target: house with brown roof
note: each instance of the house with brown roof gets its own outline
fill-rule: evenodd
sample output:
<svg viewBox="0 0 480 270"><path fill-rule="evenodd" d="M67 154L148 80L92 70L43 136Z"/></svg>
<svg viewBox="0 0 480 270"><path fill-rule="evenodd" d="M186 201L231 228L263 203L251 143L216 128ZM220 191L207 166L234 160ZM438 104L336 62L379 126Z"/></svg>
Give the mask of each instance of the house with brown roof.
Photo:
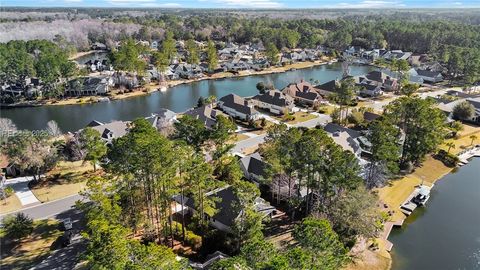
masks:
<svg viewBox="0 0 480 270"><path fill-rule="evenodd" d="M233 94L228 95L223 97L218 101L218 106L227 114L235 118L239 118L239 119L247 121L254 120L258 120L260 117L260 113L255 109L253 105L243 98L237 95Z"/></svg>
<svg viewBox="0 0 480 270"><path fill-rule="evenodd" d="M313 86L309 83L303 80L297 83L291 83L285 87L282 91L283 94L293 97L295 101L301 104L311 106L318 104L324 101L323 99Z"/></svg>
<svg viewBox="0 0 480 270"><path fill-rule="evenodd" d="M282 115L286 112L291 112L294 107L294 100L291 96L283 94L283 93L277 90L269 90L262 94L257 95L253 98L253 102L256 107L267 110L274 114Z"/></svg>

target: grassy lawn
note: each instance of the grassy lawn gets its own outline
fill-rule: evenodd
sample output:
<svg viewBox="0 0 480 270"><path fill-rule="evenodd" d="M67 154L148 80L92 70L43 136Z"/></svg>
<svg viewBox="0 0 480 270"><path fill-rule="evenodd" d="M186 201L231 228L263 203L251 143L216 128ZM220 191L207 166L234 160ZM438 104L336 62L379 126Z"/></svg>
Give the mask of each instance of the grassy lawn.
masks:
<svg viewBox="0 0 480 270"><path fill-rule="evenodd" d="M12 194L12 195L5 199L0 201L0 214L2 214L10 212L21 209L22 207L22 205L20 201L16 195L14 194Z"/></svg>
<svg viewBox="0 0 480 270"><path fill-rule="evenodd" d="M32 235L22 240L16 245L4 237L2 231L0 239L2 248L1 251L1 260L0 267L2 270L13 269L28 269L42 261L52 250L53 243L63 234L59 229L59 222L51 219L49 220L34 221L35 227Z"/></svg>
<svg viewBox="0 0 480 270"><path fill-rule="evenodd" d="M267 133L266 132L267 128L274 125L274 123L267 120L266 122L266 126L260 129L253 131L249 132L251 133L259 135ZM260 120L257 121L260 126Z"/></svg>
<svg viewBox="0 0 480 270"><path fill-rule="evenodd" d="M474 135L478 138L477 139L473 141L473 145L480 144L480 127L475 126L466 124L464 124L464 130L463 130L458 134L458 138L452 139L447 140L440 148L446 151L448 150L448 146L444 144L448 142L452 142L455 144L455 148L450 149L450 153L456 154L460 152L464 149L470 147L472 144L472 139L468 137L472 136L470 135Z"/></svg>
<svg viewBox="0 0 480 270"><path fill-rule="evenodd" d="M285 123L292 124L303 122L316 118L316 116L311 114L307 112L303 112L299 111L293 114L293 117L296 119L289 121L285 121L284 122L283 117L275 117L276 119Z"/></svg>
<svg viewBox="0 0 480 270"><path fill-rule="evenodd" d="M250 138L250 137L244 134L240 134L239 133L235 134L235 137L230 141L227 143L233 143L237 142Z"/></svg>
<svg viewBox="0 0 480 270"><path fill-rule="evenodd" d="M423 179L425 184L434 183L450 172L451 172L452 168L446 166L440 161L435 159L428 155L424 163L412 173L398 180L392 180L389 185L386 186L377 190L381 201L389 205L389 208L395 210L395 214L391 218L392 221L399 221L405 217L399 210L400 204L404 202L414 189L414 187L420 184ZM451 150L452 153L458 153L465 147L470 146L471 140L468 136L474 134L479 138L474 141L474 145L480 143L480 128L475 126L465 125L464 130L460 133L458 138L449 140L455 143L456 148ZM442 145L440 148L447 150L448 146Z"/></svg>
<svg viewBox="0 0 480 270"><path fill-rule="evenodd" d="M51 171L47 173L46 178L36 185L30 188L32 191L41 202L46 202L66 197L77 193L85 188L86 182L93 175L101 173L101 169L94 173L93 170L93 166L89 163L83 164L83 161L77 161L75 162L61 162Z"/></svg>

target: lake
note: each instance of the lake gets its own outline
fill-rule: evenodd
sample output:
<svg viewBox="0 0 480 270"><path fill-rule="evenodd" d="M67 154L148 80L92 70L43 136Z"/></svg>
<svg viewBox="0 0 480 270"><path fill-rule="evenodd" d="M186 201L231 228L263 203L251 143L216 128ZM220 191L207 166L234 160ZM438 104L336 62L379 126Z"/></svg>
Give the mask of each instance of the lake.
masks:
<svg viewBox="0 0 480 270"><path fill-rule="evenodd" d="M1 117L9 118L17 125L18 129L26 129L33 130L44 129L49 120L55 120L63 131L75 131L82 128L92 120L107 122L114 120L132 120L139 117L147 116L163 107L178 112L184 111L194 106L197 102L199 97L213 95L219 98L231 93L241 96L252 96L258 93L255 85L261 81L273 83L276 88L281 89L291 82L314 79L321 83L334 79L339 79L342 75L341 63L335 63L331 65L324 65L282 73L212 80L206 80L180 85L170 88L165 92L154 92L148 95L101 103L60 106L49 106L22 108L4 109L0 111ZM350 75L363 75L374 69L369 66L350 66Z"/></svg>
<svg viewBox="0 0 480 270"><path fill-rule="evenodd" d="M420 269L425 270L467 270L480 269L480 158L474 158L471 162L457 171L446 176L438 182L432 190L431 197L425 208L418 208L411 216L407 218L403 227L393 230L389 238L394 245L392 251L393 263L392 270Z"/></svg>

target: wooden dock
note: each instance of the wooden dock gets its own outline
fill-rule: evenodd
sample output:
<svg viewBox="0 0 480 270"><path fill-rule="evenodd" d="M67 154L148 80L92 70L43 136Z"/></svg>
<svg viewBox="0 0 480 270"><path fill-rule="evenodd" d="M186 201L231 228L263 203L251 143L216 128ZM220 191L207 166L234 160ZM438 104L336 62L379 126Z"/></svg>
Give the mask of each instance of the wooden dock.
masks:
<svg viewBox="0 0 480 270"><path fill-rule="evenodd" d="M386 222L384 225L384 230L381 237L385 242L385 247L388 252L390 252L391 251L393 247L393 243L391 243L388 239L389 235L394 227L400 227L403 225L404 219L401 220L396 222Z"/></svg>

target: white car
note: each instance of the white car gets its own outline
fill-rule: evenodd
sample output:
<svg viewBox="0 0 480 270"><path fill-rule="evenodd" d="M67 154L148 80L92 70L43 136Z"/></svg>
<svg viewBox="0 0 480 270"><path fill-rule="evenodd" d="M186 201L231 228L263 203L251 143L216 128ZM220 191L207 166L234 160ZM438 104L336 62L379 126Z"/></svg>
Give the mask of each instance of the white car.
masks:
<svg viewBox="0 0 480 270"><path fill-rule="evenodd" d="M74 227L73 226L72 222L70 218L67 218L62 220L63 226L66 231L70 230Z"/></svg>

